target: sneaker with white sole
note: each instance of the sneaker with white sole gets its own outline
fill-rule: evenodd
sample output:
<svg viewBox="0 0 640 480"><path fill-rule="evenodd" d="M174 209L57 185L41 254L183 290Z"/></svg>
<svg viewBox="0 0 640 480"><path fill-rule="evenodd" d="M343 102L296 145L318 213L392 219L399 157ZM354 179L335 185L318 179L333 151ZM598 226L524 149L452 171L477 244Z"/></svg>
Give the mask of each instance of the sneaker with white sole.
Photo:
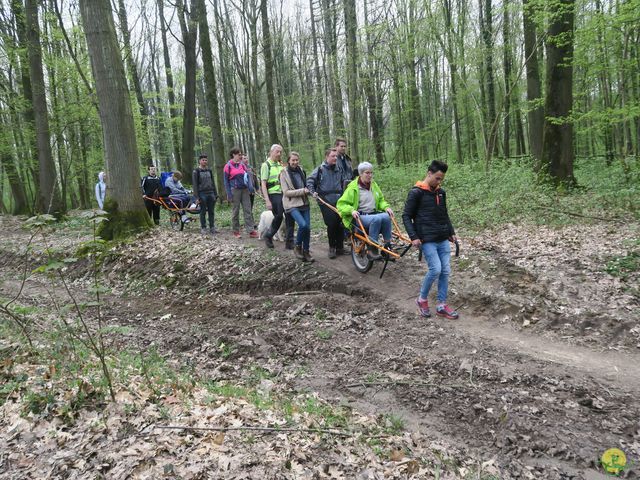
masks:
<svg viewBox="0 0 640 480"><path fill-rule="evenodd" d="M418 308L420 316L427 318L431 317L431 315L429 307L428 300L420 300L420 298L416 298L415 302Z"/></svg>
<svg viewBox="0 0 640 480"><path fill-rule="evenodd" d="M442 304L437 306L436 310L436 314L439 316L449 319L457 319L460 317L459 316L458 312L451 308L448 304Z"/></svg>

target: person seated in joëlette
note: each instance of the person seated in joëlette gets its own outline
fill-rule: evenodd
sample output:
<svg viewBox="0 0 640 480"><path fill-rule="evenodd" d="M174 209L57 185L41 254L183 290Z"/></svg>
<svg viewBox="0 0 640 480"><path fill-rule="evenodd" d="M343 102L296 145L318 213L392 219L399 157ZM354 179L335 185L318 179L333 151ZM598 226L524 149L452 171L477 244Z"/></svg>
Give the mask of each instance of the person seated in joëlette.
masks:
<svg viewBox="0 0 640 480"><path fill-rule="evenodd" d="M185 209L190 208L191 205L195 204L195 200L181 183L182 175L181 171L174 171L172 175L168 177L164 186L170 190L169 200L178 208ZM183 209L180 213L181 213L182 221L186 223L190 220Z"/></svg>
<svg viewBox="0 0 640 480"><path fill-rule="evenodd" d="M392 235L392 226L391 217L394 213L385 199L379 186L373 179L373 165L368 162L363 162L358 165L358 177L349 183L336 205L345 227L350 230L354 224L358 227L357 219L359 219L371 240L378 243L380 233L382 233L385 249L390 246ZM376 260L381 258L378 247L370 246L368 252L369 259Z"/></svg>

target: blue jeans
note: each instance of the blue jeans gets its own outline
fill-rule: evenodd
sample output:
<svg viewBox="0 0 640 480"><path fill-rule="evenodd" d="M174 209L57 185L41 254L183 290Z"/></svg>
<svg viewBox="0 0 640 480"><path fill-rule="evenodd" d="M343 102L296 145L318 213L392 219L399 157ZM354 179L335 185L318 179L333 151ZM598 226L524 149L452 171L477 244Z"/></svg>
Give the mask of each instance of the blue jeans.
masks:
<svg viewBox="0 0 640 480"><path fill-rule="evenodd" d="M364 227L367 230L369 238L378 243L378 239L381 232L385 243L391 242L392 228L391 219L388 213L384 212L383 213L369 214L365 215L361 214L360 218Z"/></svg>
<svg viewBox="0 0 640 480"><path fill-rule="evenodd" d="M310 208L303 209L293 208L288 212L298 225L298 229L295 244L302 246L303 251L309 251L310 245Z"/></svg>
<svg viewBox="0 0 640 480"><path fill-rule="evenodd" d="M438 286L437 299L438 303L445 303L448 291L448 281L451 270L450 266L451 248L448 239L440 242L427 242L422 244L422 251L424 258L428 265L428 271L424 278L420 292L421 299L427 299L431 287L436 278L438 278Z"/></svg>

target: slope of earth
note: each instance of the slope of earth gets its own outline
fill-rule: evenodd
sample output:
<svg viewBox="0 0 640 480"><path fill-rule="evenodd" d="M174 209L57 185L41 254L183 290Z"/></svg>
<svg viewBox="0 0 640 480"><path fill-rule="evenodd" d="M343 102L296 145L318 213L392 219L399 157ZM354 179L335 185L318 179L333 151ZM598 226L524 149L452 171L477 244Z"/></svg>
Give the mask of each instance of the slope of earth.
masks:
<svg viewBox="0 0 640 480"><path fill-rule="evenodd" d="M452 298L463 314L462 322L424 321L409 310L425 267L409 257L389 267L382 280L377 278L378 266L366 276L357 273L347 258L329 261L317 241L312 247L319 262L306 266L295 261L288 251L267 252L258 242L246 241L242 246L224 234L212 240L189 234L176 236L164 231L112 251L101 269L112 290L105 303L108 325L130 327L117 342L142 351L156 349L177 365L188 365L213 381L244 380L260 367L278 390L315 392L325 399L403 427L424 439L455 447L460 458L470 458L495 469L500 478L599 478L598 458L608 447L622 448L630 459L638 458L640 442L636 343L638 319L632 316L638 300L631 281L620 282L601 269L609 255L626 255L620 244L607 240L605 227L594 226L592 232L546 231L544 239L523 227L508 227L500 237L476 237L463 243L463 256L453 263ZM627 377L578 363L575 356L547 358L536 349L551 346L556 352L571 351L611 360L609 347L615 347L615 364ZM621 297L619 316L604 303L590 301L587 310L592 318L605 318L607 323L581 327L582 315L574 316L582 301L598 295ZM19 251L5 246L0 254L3 271L20 272ZM67 270L79 291L91 277L81 261ZM555 250L546 243L578 238L565 264L566 247ZM34 278L24 294L24 302L37 302L38 280ZM19 289L20 283L3 275L3 298ZM604 236L602 249L586 250L588 234ZM620 237L632 240L637 231L628 226ZM26 233L10 228L16 246ZM638 468L631 464L624 475L636 479ZM458 468L452 478L463 478L471 471ZM610 321L621 325L617 334L610 333ZM550 288L563 280L572 288ZM495 239L512 238L503 245Z"/></svg>

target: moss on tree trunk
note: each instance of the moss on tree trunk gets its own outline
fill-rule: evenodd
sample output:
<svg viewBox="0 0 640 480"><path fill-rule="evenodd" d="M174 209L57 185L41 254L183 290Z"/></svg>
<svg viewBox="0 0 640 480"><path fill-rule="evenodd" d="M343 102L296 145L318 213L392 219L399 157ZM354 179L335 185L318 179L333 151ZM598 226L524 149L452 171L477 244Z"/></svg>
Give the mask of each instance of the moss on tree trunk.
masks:
<svg viewBox="0 0 640 480"><path fill-rule="evenodd" d="M121 212L118 208L118 203L112 199L105 200L105 209L108 213L107 217L108 221L100 224L98 231L98 235L105 240L122 240L147 229L153 226L150 216L144 209L125 212Z"/></svg>

